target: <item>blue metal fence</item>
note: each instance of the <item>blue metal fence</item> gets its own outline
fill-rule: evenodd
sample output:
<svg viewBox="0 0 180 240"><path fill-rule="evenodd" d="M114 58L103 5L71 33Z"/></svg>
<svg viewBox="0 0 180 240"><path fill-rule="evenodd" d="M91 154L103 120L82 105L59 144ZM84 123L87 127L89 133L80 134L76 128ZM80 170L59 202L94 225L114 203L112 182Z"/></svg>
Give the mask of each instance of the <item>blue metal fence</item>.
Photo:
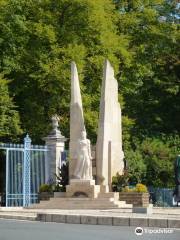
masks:
<svg viewBox="0 0 180 240"><path fill-rule="evenodd" d="M173 207L175 205L173 195L174 189L172 188L159 188L149 187L148 190L149 188L150 196L150 200L153 204L154 206L161 207Z"/></svg>
<svg viewBox="0 0 180 240"><path fill-rule="evenodd" d="M0 149L6 150L6 207L13 206L23 206L25 207L29 205L38 201L38 193L40 185L47 182L49 178L49 168L47 158L47 150L46 146L35 145L31 145L31 140L28 135L24 140L24 144L0 144Z"/></svg>

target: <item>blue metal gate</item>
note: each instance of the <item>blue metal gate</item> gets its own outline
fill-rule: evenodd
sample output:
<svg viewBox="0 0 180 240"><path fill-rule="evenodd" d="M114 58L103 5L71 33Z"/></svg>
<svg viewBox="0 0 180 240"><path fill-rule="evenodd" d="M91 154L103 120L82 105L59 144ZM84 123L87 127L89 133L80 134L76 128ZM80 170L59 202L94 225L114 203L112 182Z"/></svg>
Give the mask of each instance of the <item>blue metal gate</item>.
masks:
<svg viewBox="0 0 180 240"><path fill-rule="evenodd" d="M31 145L31 140L27 134L24 140L24 144L0 144L0 149L6 150L6 207L15 206L22 206L26 207L33 203L36 203L38 200L38 196L39 186L47 182L49 178L49 168L47 158L47 150L46 146L35 145Z"/></svg>

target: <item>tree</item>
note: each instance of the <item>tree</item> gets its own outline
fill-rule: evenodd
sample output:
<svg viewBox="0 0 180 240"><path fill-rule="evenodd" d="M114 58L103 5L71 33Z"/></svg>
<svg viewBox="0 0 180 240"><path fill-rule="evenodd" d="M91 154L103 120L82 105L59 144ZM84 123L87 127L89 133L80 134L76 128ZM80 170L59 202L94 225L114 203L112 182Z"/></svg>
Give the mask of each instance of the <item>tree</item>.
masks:
<svg viewBox="0 0 180 240"><path fill-rule="evenodd" d="M130 1L116 1L116 5L119 15L118 27L120 35L124 34L129 40L129 50L133 56L130 67L122 63L121 65L119 75L119 79L123 94L125 104L124 105L124 114L135 121L134 130L136 135L151 135L165 133L169 134L180 132L180 106L179 101L180 93L179 88L180 84L179 71L179 31L179 25L169 20L168 16L172 15L173 5L175 10L176 5L171 4L171 9L169 6L167 1L161 0L145 1L147 0L139 1L128 0ZM168 20L161 20L161 16L167 17Z"/></svg>
<svg viewBox="0 0 180 240"><path fill-rule="evenodd" d="M20 120L19 115L12 100L12 99L9 95L8 87L8 83L6 79L5 80L1 74L0 77L0 140L5 140L3 139L10 140L16 140L18 136L22 133L20 126Z"/></svg>
<svg viewBox="0 0 180 240"><path fill-rule="evenodd" d="M158 137L147 138L142 141L137 140L139 139L134 139L134 147L127 151L125 155L126 155L126 159L128 163L128 170L131 182L135 183L140 182L144 182L147 186L162 187L172 187L175 185L174 178L174 162L178 153L180 150L180 139L178 135L174 136L170 135L171 136L163 135L157 138Z"/></svg>
<svg viewBox="0 0 180 240"><path fill-rule="evenodd" d="M69 113L70 91L70 63L73 59L77 63L79 72L83 98L86 125L91 139L95 141L98 115L99 100L102 71L102 63L107 56L118 70L118 57L128 61L129 54L126 50L128 41L124 38L119 37L116 33L116 17L114 5L110 0L50 0L40 1L32 0L28 1L22 0L9 0L0 2L0 9L1 13L0 22L0 33L1 37L0 46L0 51L1 70L6 73L6 77L12 79L11 86L11 91L15 93L15 101L18 105L24 131L29 132L34 140L40 141L41 137L47 134L49 130L49 119L55 113L61 115L61 127L63 132L67 137L69 134Z"/></svg>
<svg viewBox="0 0 180 240"><path fill-rule="evenodd" d="M128 49L131 54L131 60L129 66L120 60L118 79L121 87L123 98L123 113L124 117L123 133L125 156L128 163L131 181L141 181L149 185L160 186L172 186L174 182L173 177L173 163L175 158L179 151L177 148L178 144L177 138L180 131L180 106L179 101L180 93L179 88L180 84L179 73L179 30L177 11L177 4L173 1L155 0L151 1L143 0L123 0L125 1L116 0L114 1L117 11L119 20L117 22L119 36L124 35L129 41Z"/></svg>

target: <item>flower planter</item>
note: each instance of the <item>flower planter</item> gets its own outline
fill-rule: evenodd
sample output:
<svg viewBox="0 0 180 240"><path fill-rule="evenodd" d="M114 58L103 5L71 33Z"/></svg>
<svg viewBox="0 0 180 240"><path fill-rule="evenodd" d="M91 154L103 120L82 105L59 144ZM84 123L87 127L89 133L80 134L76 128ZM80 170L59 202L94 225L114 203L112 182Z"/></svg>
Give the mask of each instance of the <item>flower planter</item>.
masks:
<svg viewBox="0 0 180 240"><path fill-rule="evenodd" d="M122 201L126 201L127 204L133 204L133 206L144 207L150 206L149 205L149 193L132 192L120 192L119 195L119 200Z"/></svg>
<svg viewBox="0 0 180 240"><path fill-rule="evenodd" d="M54 193L52 192L43 192L39 193L39 198L40 202L42 200L48 200L52 197L54 197Z"/></svg>
<svg viewBox="0 0 180 240"><path fill-rule="evenodd" d="M54 198L66 197L64 196L66 196L66 192L54 192Z"/></svg>

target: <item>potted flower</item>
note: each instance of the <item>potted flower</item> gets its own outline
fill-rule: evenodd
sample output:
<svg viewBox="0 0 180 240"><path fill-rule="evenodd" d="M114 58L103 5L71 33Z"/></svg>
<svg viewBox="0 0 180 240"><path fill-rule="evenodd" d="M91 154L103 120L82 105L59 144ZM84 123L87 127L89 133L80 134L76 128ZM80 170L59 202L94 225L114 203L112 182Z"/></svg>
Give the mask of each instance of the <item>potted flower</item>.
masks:
<svg viewBox="0 0 180 240"><path fill-rule="evenodd" d="M120 201L126 201L126 203L131 204L133 204L133 206L138 206L145 207L149 206L149 194L147 188L144 184L138 183L135 187L131 187L127 186L123 188L121 192L119 193L119 197Z"/></svg>

